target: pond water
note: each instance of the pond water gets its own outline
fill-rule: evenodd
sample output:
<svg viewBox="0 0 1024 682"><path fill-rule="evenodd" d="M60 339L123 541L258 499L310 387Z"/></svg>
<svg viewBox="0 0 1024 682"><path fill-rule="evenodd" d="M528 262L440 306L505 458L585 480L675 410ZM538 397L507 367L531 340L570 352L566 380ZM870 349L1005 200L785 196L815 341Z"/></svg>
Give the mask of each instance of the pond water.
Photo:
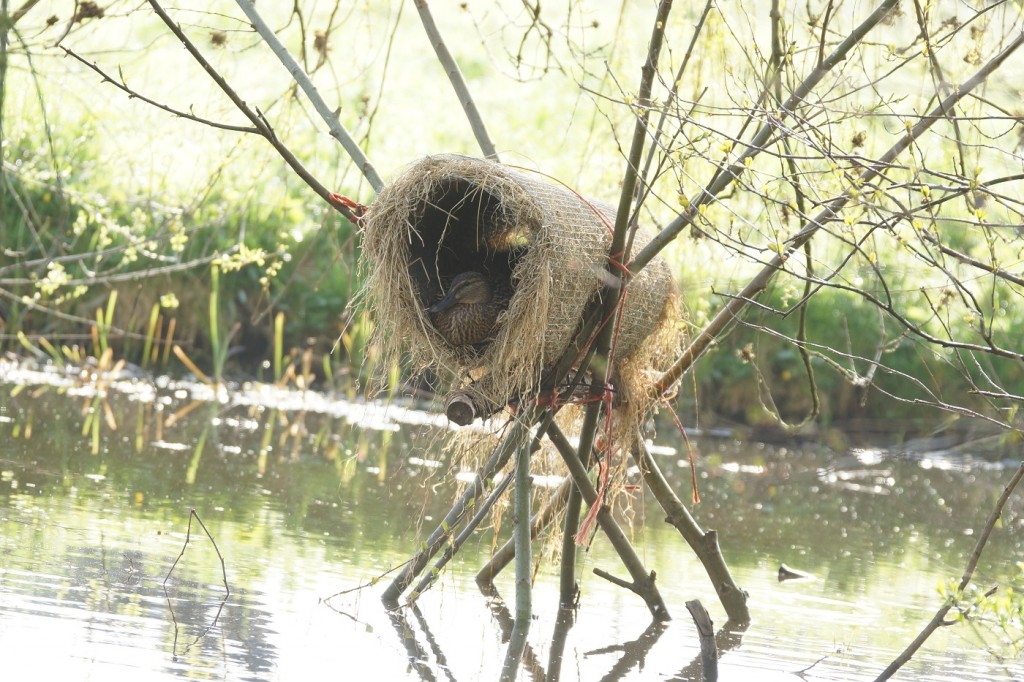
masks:
<svg viewBox="0 0 1024 682"><path fill-rule="evenodd" d="M497 579L498 596L482 595L474 574L511 530L510 518L471 539L416 606L390 615L379 603L392 571L410 557L445 513L467 468L452 464L443 447L444 418L399 406L352 403L307 393L254 386L229 394L168 380L88 383L58 372L29 373L8 365L0 368L0 554L0 660L5 679L106 680L496 680L501 669L513 595L511 566ZM753 623L719 632L721 680L872 680L911 640L942 603L938 585L960 576L980 529L1017 462L990 461L962 451L864 449L838 452L814 445L780 446L693 435L700 495L693 514L704 528L715 528L736 581L749 592ZM719 628L726 618L699 563L652 500L634 491L622 518L632 519L632 539L646 565L655 571L673 621L655 625L638 597L592 574L595 567L625 576L614 552L599 534L580 556L581 606L567 631L557 618L557 540L541 540L529 642L520 680L699 680L697 634L683 603L700 598ZM1024 680L1024 665L991 626L980 621L941 629L897 677L902 680ZM1016 494L982 557L975 580L982 589L1022 585L1024 506ZM677 434L662 428L657 457L683 500L691 495L686 453L675 451ZM813 579L778 582L780 563L810 573ZM560 666L550 661L556 629L565 639Z"/></svg>

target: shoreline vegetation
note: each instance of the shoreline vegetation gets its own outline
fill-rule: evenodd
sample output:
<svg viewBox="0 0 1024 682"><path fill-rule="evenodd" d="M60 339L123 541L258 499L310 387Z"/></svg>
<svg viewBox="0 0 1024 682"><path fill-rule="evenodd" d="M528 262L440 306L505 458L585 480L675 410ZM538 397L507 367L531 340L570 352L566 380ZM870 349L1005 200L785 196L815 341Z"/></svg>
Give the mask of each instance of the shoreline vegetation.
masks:
<svg viewBox="0 0 1024 682"><path fill-rule="evenodd" d="M379 354L372 341L373 319L359 304L358 234L354 225L325 210L322 227L295 240L287 238L287 215L272 210L246 224L253 247L231 245L221 224L191 227L181 259L190 266L152 274L162 266L128 264L115 284L83 284L84 260L95 257L95 242L49 266L43 281L27 278L0 303L4 316L3 351L43 366L112 369L118 363L136 376L196 377L199 381L264 382L355 398L406 397L425 403L435 401L427 378L410 377L399 368L378 368ZM796 319L775 320L770 312L760 312L738 327L701 358L692 380L684 381L673 407L687 422L708 429L725 428L760 440L819 439L842 448L849 440L894 442L939 432L992 435L982 421L937 419L932 405L912 402L883 376L869 390L821 359L815 358L817 391L821 404L819 420L795 435L778 429L759 396L758 381L769 381L775 406L783 417L797 418L809 409L810 399L801 358L789 341L796 335ZM878 322L865 314L859 297L840 290L823 290L808 322L808 343L821 347L874 348L881 342ZM971 385L943 356L930 356L908 341L887 350L887 366L909 376L928 376L945 391L968 396ZM53 232L73 236L88 208L69 202L43 213ZM724 301L684 294L685 307L694 317L711 318ZM1009 359L999 373L1011 392L1024 393L1024 371ZM766 307L784 308L796 293L790 288L772 287L762 300ZM122 255L140 240L114 234L107 249ZM56 203L43 188L27 195L37 211ZM130 205L107 203L105 211L114 216L130 214ZM711 275L684 265L690 279ZM374 380L385 375L389 384L378 391ZM297 185L295 202L302 202L302 187ZM973 407L982 412L985 403L979 399ZM18 176L8 173L8 182L18 183ZM173 240L175 227L165 228ZM15 264L1 266L9 273Z"/></svg>
<svg viewBox="0 0 1024 682"><path fill-rule="evenodd" d="M175 215L141 215L136 203L103 200L103 211L55 194L49 184L25 181L22 173L7 170L7 190L0 193L3 215L10 217L27 205L47 228L45 235L3 221L12 258L0 258L0 280L4 287L2 348L5 352L59 365L98 362L109 348L113 358L157 374L280 382L284 376L305 377L303 388L372 397L382 375L387 383L382 394L429 395L429 381L404 374L401 367L380 368L372 339L373 319L358 299L363 276L359 268L359 235L355 226L327 210L320 210L320 226L302 234L298 225L308 218L298 210L219 207L220 218L186 228ZM673 406L690 421L712 428L721 425L748 427L771 436L775 422L765 407L763 385L768 384L774 408L786 419L798 419L812 403L802 359L790 341L797 335L797 318L779 319L771 310L784 310L801 293L790 284L771 286L760 300L763 305L704 355L691 378L683 381ZM928 389L955 396L967 407L985 413L985 398L971 399L971 389L982 382L986 369L998 375L1009 394L1024 394L1024 368L1016 360L995 358L969 380L948 356L905 339L885 349L885 363L892 373L878 375L870 386L858 385L855 360L844 367L824 357L814 357L820 428L863 429L917 435L950 425L948 415L936 415ZM819 291L805 323L809 347L849 349L850 357L865 357L882 343L878 312L855 294L838 288ZM712 318L729 297L683 286L683 302L692 323ZM152 241L182 242L176 260L166 264L145 251ZM702 258L696 263L672 261L678 278L706 282L714 273L700 270ZM222 220L232 214L245 225L246 241L233 244ZM906 289L920 288L931 274L908 265L902 276ZM1024 327L1024 311L1010 306L999 312L1008 329ZM48 258L37 245L62 240L62 256ZM907 377L930 377L917 395L907 391ZM301 205L306 193L297 185L287 206ZM90 270L107 264L116 273L90 277ZM964 249L971 249L971 235L963 235ZM702 244L683 238L698 250ZM821 432L812 426L804 435Z"/></svg>
<svg viewBox="0 0 1024 682"><path fill-rule="evenodd" d="M401 367L382 368L372 339L373 321L359 297L366 274L360 264L359 231L292 174L285 162L252 134L231 106L148 11L125 11L88 4L73 18L53 4L55 22L42 8L20 13L4 47L2 106L3 166L0 173L0 312L4 315L0 349L63 364L118 359L156 373L280 381L289 370L309 387L366 396L370 386L430 388L427 381L408 377ZM817 415L802 433L813 435L843 424L907 424L915 435L947 427L962 414L1012 423L1013 396L1024 395L1024 366L1013 353L985 352L1012 346L1012 331L1024 324L1017 277L988 276L1014 272L1019 217L997 188L980 193L984 177L997 177L1013 165L1014 151L983 169L984 144L970 142L966 130L937 137L957 156L948 163L929 157L923 148L889 171L906 196L923 203L890 225L893 217L872 206L865 190L828 241L795 255L792 271L775 279L684 378L673 406L688 421L709 428L736 424L770 432L773 427ZM850 178L841 163L871 157L887 146L901 106L929 103L927 88L921 92L901 92L938 68L926 59L907 59L896 77L872 82L877 97L834 91L847 108L828 130L853 155L806 163L804 190L793 184L789 173L756 160L747 172L775 179L740 184L725 203L700 204L701 219L667 249L687 315L679 322L691 336L700 331L784 241L782 230L810 211L812 182L823 197ZM502 71L500 58L488 62L456 55L508 163L543 169L594 196L611 200L617 192L622 151L593 144L603 125L622 138L637 102L596 68L633 69L643 52L642 40L617 43L610 39L642 28L648 19L639 13L591 18L594 54L576 54L580 70L565 64L544 70L523 60L512 74ZM350 72L326 77L340 57L330 32L283 33L322 89L331 88L359 143L378 159L385 159L386 176L429 152L475 153L470 132L437 125L459 105L441 96L422 112L423 120L410 130L408 104L422 97L417 74L379 59L431 62L430 47L394 6L350 16L352 36L367 29L354 48L378 43L388 51L345 54L366 73L354 81ZM734 17L694 9L677 12L670 30L700 22L708 48L675 94L689 109L655 111L687 122L654 166L662 169L641 221L659 229L686 212L697 184L737 143L719 106L722 93L708 91L715 65L731 46ZM247 98L270 95L260 112L273 119L276 133L332 189L371 203L373 194L334 141L326 139L295 98L287 73L251 67L267 55L249 55L255 40L244 21L204 12L189 32L209 58ZM1010 32L1014 19L997 8L961 20L960 30L940 16L914 17L906 8L877 28L884 40L921 21L948 30L934 50L964 52L948 81L982 63L985 31ZM786 64L821 60L799 50L800 32L781 37L754 30L773 49L769 63L778 58L775 41L790 40ZM719 76L751 93L765 75L749 64ZM982 140L996 124L1014 132L1016 119L984 120L974 108L963 111ZM511 82L532 106L517 112L497 105ZM558 59L560 48L528 36L519 46ZM872 48L857 54L872 69L899 54ZM822 265L846 263L838 280L818 280ZM548 84L552 78L576 82L575 92L562 92ZM290 17L305 29L331 17ZM819 268L802 276L797 257L810 258ZM962 189L942 172L969 179ZM470 14L446 17L446 22L474 19ZM550 131L544 143L529 131Z"/></svg>

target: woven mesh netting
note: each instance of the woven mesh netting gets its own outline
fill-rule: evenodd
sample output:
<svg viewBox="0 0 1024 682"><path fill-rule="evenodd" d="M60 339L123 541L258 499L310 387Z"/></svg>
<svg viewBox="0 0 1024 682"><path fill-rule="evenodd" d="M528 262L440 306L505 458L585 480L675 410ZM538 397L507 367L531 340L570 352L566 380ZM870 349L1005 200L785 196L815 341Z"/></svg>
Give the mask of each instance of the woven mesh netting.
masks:
<svg viewBox="0 0 1024 682"><path fill-rule="evenodd" d="M601 291L614 219L614 208L584 198L563 185L493 162L455 155L437 155L417 161L382 190L363 221L363 246L368 268L367 293L377 321L376 335L390 361L408 353L416 368L434 367L455 384L471 382L496 406L536 393L543 370L561 356L573 339L587 304ZM643 390L644 378L669 361L679 344L678 319L673 282L667 265L658 258L630 281L616 337L615 356L623 395L627 400ZM445 294L454 276L470 270L484 273L493 288L511 292L507 308L501 314L492 340L475 346L452 346L435 329L425 310ZM634 249L645 245L652 235L640 230Z"/></svg>

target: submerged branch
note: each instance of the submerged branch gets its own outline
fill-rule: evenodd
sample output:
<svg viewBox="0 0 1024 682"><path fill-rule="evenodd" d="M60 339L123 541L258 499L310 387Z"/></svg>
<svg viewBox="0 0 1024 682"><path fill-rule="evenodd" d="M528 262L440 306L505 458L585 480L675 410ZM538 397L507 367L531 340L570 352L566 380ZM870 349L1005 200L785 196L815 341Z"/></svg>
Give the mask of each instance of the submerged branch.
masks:
<svg viewBox="0 0 1024 682"><path fill-rule="evenodd" d="M666 522L675 527L702 563L730 620L745 623L750 621L750 613L747 604L747 593L736 584L724 560L718 544L716 531L710 530L706 532L701 529L666 480L660 468L648 449L642 435L638 433L632 452L645 483L652 492L667 515Z"/></svg>
<svg viewBox="0 0 1024 682"><path fill-rule="evenodd" d="M718 654L713 624L709 614L699 600L686 601L686 608L690 613L698 632L701 652L701 682L715 682L718 678Z"/></svg>
<svg viewBox="0 0 1024 682"><path fill-rule="evenodd" d="M514 419L511 427L503 442L495 449L464 492L439 525L423 543L421 548L396 577L382 595L381 599L389 610L398 609L400 596L407 589L426 566L427 562L450 540L455 528L482 497L486 482L498 471L503 468L520 445L529 435L529 429L551 413L535 408L525 411L520 418ZM415 595L411 595L409 600L415 600Z"/></svg>
<svg viewBox="0 0 1024 682"><path fill-rule="evenodd" d="M609 508L602 504L597 515L597 522L615 549L632 579L629 589L643 598L655 620L667 621L671 618L655 583L655 574L647 573L625 533L613 517ZM599 504L598 493L589 479L586 468L575 450L557 425L553 422L548 429L549 439L558 450L569 470L571 477L588 505Z"/></svg>
<svg viewBox="0 0 1024 682"><path fill-rule="evenodd" d="M570 492L573 487L571 479L566 478L537 514L533 518L531 524L531 538L536 539L543 530L555 520L566 505ZM478 584L482 586L493 585L493 580L511 561L515 557L514 539L511 538L494 553L489 562L482 567L477 573L475 579Z"/></svg>

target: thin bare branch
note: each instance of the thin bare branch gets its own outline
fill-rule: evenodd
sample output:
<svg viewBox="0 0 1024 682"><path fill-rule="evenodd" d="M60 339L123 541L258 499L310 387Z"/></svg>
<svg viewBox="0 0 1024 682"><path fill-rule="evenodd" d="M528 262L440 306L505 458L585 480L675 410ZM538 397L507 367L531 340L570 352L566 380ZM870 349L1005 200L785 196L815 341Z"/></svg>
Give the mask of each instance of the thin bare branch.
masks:
<svg viewBox="0 0 1024 682"><path fill-rule="evenodd" d="M248 118L263 137L269 142L288 164L313 190L351 222L355 223L359 219L352 208L338 201L336 195L311 174L291 151L279 139L263 115L246 104L237 93L206 59L191 40L185 34L179 25L172 20L157 0L148 0L154 11L194 58L242 113Z"/></svg>
<svg viewBox="0 0 1024 682"><path fill-rule="evenodd" d="M970 582L983 550L1008 500L1024 476L1024 463L1022 463L1005 487L995 505L975 545L957 589L961 594ZM882 682L891 678L902 666L906 664L932 634L941 627L948 624L945 617L955 604L951 596L920 633L892 663L876 678L876 682Z"/></svg>
<svg viewBox="0 0 1024 682"><path fill-rule="evenodd" d="M130 99L138 99L150 105L179 117L215 128L236 132L255 134L261 133L255 127L247 126L240 126L222 123L194 115L188 112L175 109L169 106L147 97L128 87L126 83L114 79L93 62L90 62L72 50L64 46L60 45L65 54L72 57L101 76L102 80L113 85L128 95Z"/></svg>
<svg viewBox="0 0 1024 682"><path fill-rule="evenodd" d="M8 28L16 25L20 20L23 17L40 1L38 0L26 0L22 5L10 15Z"/></svg>
<svg viewBox="0 0 1024 682"><path fill-rule="evenodd" d="M288 71L290 75L300 86L322 119L327 123L331 136L338 140L374 190L379 192L384 184L376 170L341 122L336 112L330 109L310 79L259 14L251 0L236 0L236 2L252 23L254 28L272 50Z"/></svg>
<svg viewBox="0 0 1024 682"><path fill-rule="evenodd" d="M722 164L719 171L695 199L688 202L687 210L661 230L629 263L628 270L634 274L645 266L686 227L690 225L699 212L699 207L716 197L743 174L746 168L746 160L754 157L765 147L786 117L794 115L796 109L830 71L847 58L849 54L880 21L897 5L899 0L886 0L851 33L798 87L780 108L781 119L768 118L736 161L730 165Z"/></svg>
<svg viewBox="0 0 1024 682"><path fill-rule="evenodd" d="M427 0L415 0L415 4L422 23L437 57L444 68L447 76L459 99L477 142L486 158L500 162L498 154L474 101L457 62L451 54L432 16Z"/></svg>
<svg viewBox="0 0 1024 682"><path fill-rule="evenodd" d="M824 208L807 222L798 233L788 240L782 252L775 255L761 271L755 275L737 296L728 302L694 340L669 370L664 373L657 385L662 392L675 383L711 343L746 306L748 301L756 297L783 267L793 252L801 247L821 228L836 218L838 212L851 198L851 187L838 197L826 203ZM908 147L936 122L945 118L945 113L972 90L984 82L1012 54L1024 43L1024 33L1021 33L978 71L908 130L906 134L871 166L861 173L860 182L866 186L877 177ZM634 262L639 261L641 266L647 262L642 260L650 245L626 267L632 272L636 269ZM690 221L696 213L691 206L684 214ZM661 249L654 249L651 257Z"/></svg>

